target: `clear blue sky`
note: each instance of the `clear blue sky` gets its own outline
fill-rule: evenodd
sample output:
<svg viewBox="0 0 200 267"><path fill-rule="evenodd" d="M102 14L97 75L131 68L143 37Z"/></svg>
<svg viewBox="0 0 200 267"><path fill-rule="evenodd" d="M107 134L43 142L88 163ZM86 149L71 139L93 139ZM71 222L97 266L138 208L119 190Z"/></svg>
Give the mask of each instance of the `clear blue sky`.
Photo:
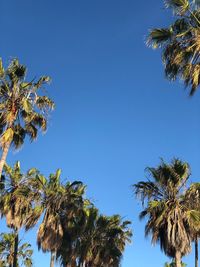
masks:
<svg viewBox="0 0 200 267"><path fill-rule="evenodd" d="M174 155L189 162L192 168L192 181L199 181L200 173L199 165L200 157L200 92L190 99L181 82L169 83L164 77L159 51L154 51L146 47L144 41L149 28L156 26L168 24L171 19L170 13L164 10L162 0L137 1L131 0L29 0L1 0L0 5L0 20L1 30L0 53L4 61L8 62L13 57L18 57L20 61L28 66L30 78L48 73L52 78L52 82L48 89L50 95L55 101L57 106L51 117L48 131L45 136L40 135L36 143L32 144L27 143L19 152L10 152L8 160L10 164L20 159L24 170L34 166L38 168L45 174L52 172L61 167L63 171L63 177L72 180L79 179L88 185L87 194L96 204L102 212L109 215L117 213L121 214L124 218L132 220L134 233L132 245L126 248L122 267L162 267L167 258L164 254L160 252L159 246L152 247L149 239L144 239L144 223L139 222L138 214L142 206L134 199L130 185L145 178L144 167L157 165L162 157L169 161ZM35 244L36 228L25 237L35 246L34 262L36 267L49 266L49 254L38 253ZM193 266L193 255L183 259L189 266ZM0 224L2 231L5 230L2 221Z"/></svg>

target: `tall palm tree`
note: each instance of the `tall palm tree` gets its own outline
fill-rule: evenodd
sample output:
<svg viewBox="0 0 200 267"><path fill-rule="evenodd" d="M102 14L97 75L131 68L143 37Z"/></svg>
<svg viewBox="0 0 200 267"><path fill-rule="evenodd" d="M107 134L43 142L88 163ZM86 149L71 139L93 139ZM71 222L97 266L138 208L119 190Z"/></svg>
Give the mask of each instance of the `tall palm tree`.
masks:
<svg viewBox="0 0 200 267"><path fill-rule="evenodd" d="M42 76L36 82L35 79L28 81L26 79L26 67L19 63L18 59L13 59L5 71L0 58L0 135L1 133L0 141L0 145L2 149L2 155L0 161L0 178L2 173L3 168L11 143L15 148L19 148L24 142L25 137L29 136L31 141L36 139L39 129L46 132L47 126L47 119L48 111L54 108L54 104L51 99L43 94L39 94L39 89L42 89L51 79L47 76Z"/></svg>
<svg viewBox="0 0 200 267"><path fill-rule="evenodd" d="M42 248L43 252L50 251L51 255L50 267L53 267L54 265L57 250L61 247L63 239L64 227L70 227L71 221L75 219L83 203L82 197L85 189L81 182L77 182L69 183L63 185L60 180L61 170L57 170L56 174L51 174L48 180L43 177L39 175L37 178L39 182L43 184L42 202L42 206L41 213L44 213L44 216L38 232L37 241L39 249Z"/></svg>
<svg viewBox="0 0 200 267"><path fill-rule="evenodd" d="M182 256L188 254L191 249L191 226L195 221L198 222L198 211L191 210L187 207L183 193L185 185L190 175L190 169L188 164L177 159L174 159L170 164L166 164L163 160L157 168L146 168L149 172L150 176L149 180L145 182L141 181L134 185L135 194L140 198L145 208L140 214L140 220L147 216L148 220L145 229L145 235L152 234L152 244L159 243L162 251L168 256L175 259L175 267L181 267L181 260Z"/></svg>
<svg viewBox="0 0 200 267"><path fill-rule="evenodd" d="M17 267L18 263L17 262L18 249L19 241L19 231L26 223L28 217L32 214L34 207L32 202L33 196L33 192L29 186L29 182L35 175L35 169L30 169L26 174L22 174L21 171L20 162L16 162L13 168L5 163L4 165L3 176L3 183L1 180L0 204L0 216L6 218L7 226L13 229L15 242L14 243L13 267Z"/></svg>
<svg viewBox="0 0 200 267"><path fill-rule="evenodd" d="M165 70L166 77L170 80L174 80L178 78L184 81L185 85L190 89L190 94L193 95L200 83L200 4L199 0L166 0L165 3L166 7L172 9L175 16L175 19L171 25L167 28L156 28L150 31L150 32L146 43L154 48L162 48L162 58Z"/></svg>
<svg viewBox="0 0 200 267"><path fill-rule="evenodd" d="M186 192L186 195L187 205L190 210L196 210L200 212L200 183L193 183L190 187ZM198 242L200 235L200 214L199 217L197 217L196 223L192 224L191 225L191 232L192 240L194 241L195 245L195 267L198 267Z"/></svg>
<svg viewBox="0 0 200 267"><path fill-rule="evenodd" d="M2 233L0 236L0 266L3 267L13 267L14 261L14 255L15 237L15 233L13 232L11 233ZM33 251L30 244L26 243L21 244L21 240L20 239L19 246L17 257L22 264L26 267L31 267L32 265L32 257Z"/></svg>

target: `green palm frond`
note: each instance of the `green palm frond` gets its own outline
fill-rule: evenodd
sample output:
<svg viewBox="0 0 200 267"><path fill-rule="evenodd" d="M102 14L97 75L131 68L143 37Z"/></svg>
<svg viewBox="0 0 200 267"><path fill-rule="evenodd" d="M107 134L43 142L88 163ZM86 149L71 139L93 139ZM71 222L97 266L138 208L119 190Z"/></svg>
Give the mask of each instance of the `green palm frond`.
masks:
<svg viewBox="0 0 200 267"><path fill-rule="evenodd" d="M171 8L178 14L182 15L186 13L190 7L190 2L187 0L165 0L165 4L167 8Z"/></svg>
<svg viewBox="0 0 200 267"><path fill-rule="evenodd" d="M160 198L158 197L162 196L161 191L160 193L159 189L156 184L150 181L146 182L141 181L141 182L138 183L133 185L134 191L136 195L140 200L141 198L142 203L144 204L145 199L150 199L156 197Z"/></svg>
<svg viewBox="0 0 200 267"><path fill-rule="evenodd" d="M38 96L36 100L36 105L37 103L38 108L42 110L43 109L54 109L55 105L53 101L49 98L46 96Z"/></svg>
<svg viewBox="0 0 200 267"><path fill-rule="evenodd" d="M39 172L37 168L32 168L27 171L27 176L32 177L30 176L34 176L38 174L39 174Z"/></svg>
<svg viewBox="0 0 200 267"><path fill-rule="evenodd" d="M31 121L30 121L32 124L40 129L42 129L42 130L44 133L47 129L47 120L44 116L40 114L34 113L32 117L31 116Z"/></svg>
<svg viewBox="0 0 200 267"><path fill-rule="evenodd" d="M13 139L14 132L12 128L8 128L8 129L4 131L4 132L1 136L0 138L0 142L1 146L4 146L6 143L12 141L10 140L14 140Z"/></svg>
<svg viewBox="0 0 200 267"><path fill-rule="evenodd" d="M191 31L191 25L188 20L184 19L186 18L180 18L182 19L177 19L172 25L171 27L173 31L173 33L172 31L174 37L181 38L183 37L191 34L190 29Z"/></svg>
<svg viewBox="0 0 200 267"><path fill-rule="evenodd" d="M24 128L22 128L20 124L16 124L14 127L14 133L12 138L13 142L13 147L14 145L15 149L17 149L21 147L23 145L26 134L26 132Z"/></svg>
<svg viewBox="0 0 200 267"><path fill-rule="evenodd" d="M170 27L169 29L165 28L156 28L150 31L149 36L148 34L147 44L148 46L152 46L153 48L157 48L162 47L162 45L171 40L172 34L172 28Z"/></svg>
<svg viewBox="0 0 200 267"><path fill-rule="evenodd" d="M32 112L32 105L30 101L26 98L24 98L22 102L22 105L23 111L24 109L26 113L28 113Z"/></svg>
<svg viewBox="0 0 200 267"><path fill-rule="evenodd" d="M30 137L31 142L37 138L37 135L38 131L36 127L30 122L26 124L24 129L29 137Z"/></svg>
<svg viewBox="0 0 200 267"><path fill-rule="evenodd" d="M195 226L193 227L200 230L200 211L196 210L188 210L187 214L189 221L190 225Z"/></svg>
<svg viewBox="0 0 200 267"><path fill-rule="evenodd" d="M18 60L19 59L13 59L9 65L7 70L6 72L6 76L7 74L12 82L12 84L19 82L19 81L24 79L26 74L26 68L25 66L20 64Z"/></svg>
<svg viewBox="0 0 200 267"><path fill-rule="evenodd" d="M50 83L51 79L49 76L44 76L40 77L38 81L34 83L33 87L33 91L37 91L38 89L42 87L42 85L49 83Z"/></svg>

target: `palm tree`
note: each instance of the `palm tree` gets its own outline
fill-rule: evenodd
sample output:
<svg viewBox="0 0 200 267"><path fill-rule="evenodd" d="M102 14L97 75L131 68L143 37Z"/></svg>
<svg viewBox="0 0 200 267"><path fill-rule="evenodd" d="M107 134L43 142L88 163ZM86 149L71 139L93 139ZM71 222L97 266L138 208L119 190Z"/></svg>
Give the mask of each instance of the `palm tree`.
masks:
<svg viewBox="0 0 200 267"><path fill-rule="evenodd" d="M104 266L115 267L120 266L120 264L123 252L127 243L131 241L130 239L132 235L130 228L129 230L130 221L122 221L122 218L118 215L108 216L100 215L96 222L96 226L94 230L94 236L93 240L92 253L93 257L90 263L90 267L94 266L98 267L99 266L103 267Z"/></svg>
<svg viewBox="0 0 200 267"><path fill-rule="evenodd" d="M81 182L77 182L69 183L69 182L65 185L62 184L60 180L61 170L57 170L57 173L49 175L49 180L45 180L43 176L38 176L37 178L40 184L43 184L42 208L41 211L44 212L44 216L38 232L37 241L39 249L42 248L43 252L50 251L51 255L50 267L53 267L54 265L57 250L61 247L63 239L64 227L70 227L71 221L74 220L81 209L83 202L82 196L84 192L85 188Z"/></svg>
<svg viewBox="0 0 200 267"><path fill-rule="evenodd" d="M14 265L14 253L15 241L15 237L16 237L14 232L10 233L2 233L0 236L0 266L3 267L13 267ZM27 243L20 244L21 242L21 240L20 239L18 253L17 255L18 261L22 262L22 264L26 267L31 267L32 265L32 258L33 250L31 249L31 245Z"/></svg>
<svg viewBox="0 0 200 267"><path fill-rule="evenodd" d="M96 243L94 239L96 228L96 224L99 216L99 212L97 208L92 205L91 207L86 207L85 210L85 222L83 226L82 231L80 234L80 239L77 245L77 250L78 252L76 256L79 260L78 266L88 266L91 262L95 261L92 258L96 256L91 252L94 251L94 247L97 246L97 241Z"/></svg>
<svg viewBox="0 0 200 267"><path fill-rule="evenodd" d="M61 263L61 266L68 267L72 267L81 266L84 253L86 249L82 244L83 244L82 239L82 235L86 225L86 217L85 210L86 206L90 205L88 201L83 199L83 203L81 206L77 203L73 209L73 216L64 215L62 219L63 227L63 233L62 244L58 250L56 256L57 260Z"/></svg>
<svg viewBox="0 0 200 267"><path fill-rule="evenodd" d="M119 266L123 251L124 251L126 243L130 242L130 238L132 234L129 228L130 221L122 221L122 219L119 215L109 216L100 215L97 209L93 205L85 209L85 219L83 222L81 231L79 230L78 236L74 236L74 238L70 244L72 248L71 250L68 243L64 242L58 252L58 256L61 260L62 266L73 267L101 267L105 266L110 267L115 267ZM64 236L63 241L70 238Z"/></svg>
<svg viewBox="0 0 200 267"><path fill-rule="evenodd" d="M190 88L190 94L193 95L200 83L200 2L197 0L166 0L165 3L167 8L172 9L175 16L175 21L167 28L156 28L150 31L147 41L147 44L155 48L162 48L162 58L165 70L166 77L170 80L175 80L179 78L184 81L185 85Z"/></svg>
<svg viewBox="0 0 200 267"><path fill-rule="evenodd" d="M7 226L14 230L14 240L15 238L14 246L13 263L13 267L17 267L17 260L19 240L19 230L25 225L27 220L33 212L34 208L32 200L34 199L33 193L29 186L29 182L35 175L36 169L30 169L26 174L22 174L21 171L20 162L16 162L13 168L6 164L4 165L3 176L3 183L1 180L0 209L0 213L1 217L6 217Z"/></svg>
<svg viewBox="0 0 200 267"><path fill-rule="evenodd" d="M36 140L39 128L44 132L47 128L47 119L48 111L54 108L54 104L51 99L44 95L39 95L38 90L42 88L47 83L50 81L50 77L44 76L40 77L39 80L26 81L26 67L20 64L17 59L13 59L5 71L0 58L0 135L1 133L0 141L0 145L2 149L2 154L0 162L0 178L2 173L3 168L11 143L16 149L21 147L24 142L26 136L29 136L31 141Z"/></svg>
<svg viewBox="0 0 200 267"><path fill-rule="evenodd" d="M192 210L200 211L200 183L193 183L190 187L186 192L186 196L187 204L189 209ZM199 217L196 218L198 219L194 221L197 223L191 225L191 235L192 239L195 243L195 267L198 267L198 240L200 236L200 214L197 214Z"/></svg>
<svg viewBox="0 0 200 267"><path fill-rule="evenodd" d="M188 164L177 159L174 159L170 164L166 164L163 160L157 168L147 168L151 178L146 182L141 181L134 185L135 194L140 198L145 208L140 214L140 220L147 216L148 220L145 229L145 235L152 234L152 244L159 243L162 251L168 256L175 259L175 267L181 267L181 260L182 256L188 254L191 249L191 226L194 222L198 222L199 214L197 211L191 210L187 207L184 195L183 193L185 185L190 175L190 169Z"/></svg>

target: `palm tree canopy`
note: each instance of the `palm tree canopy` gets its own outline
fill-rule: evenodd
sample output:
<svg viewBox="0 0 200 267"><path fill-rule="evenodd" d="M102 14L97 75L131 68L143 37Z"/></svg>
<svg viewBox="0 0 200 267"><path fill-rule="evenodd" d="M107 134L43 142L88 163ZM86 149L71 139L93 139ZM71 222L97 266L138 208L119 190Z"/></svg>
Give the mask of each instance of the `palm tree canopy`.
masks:
<svg viewBox="0 0 200 267"><path fill-rule="evenodd" d="M154 48L162 48L162 58L164 65L166 77L171 80L174 80L178 78L182 79L187 87L190 89L190 94L193 95L200 83L200 3L198 0L194 1L188 0L166 0L165 3L166 8L172 9L176 19L169 27L165 28L155 28L150 31L147 41L147 45L151 46Z"/></svg>
<svg viewBox="0 0 200 267"><path fill-rule="evenodd" d="M50 79L48 76L44 76L40 77L37 81L34 78L31 82L26 80L26 72L27 70L25 66L19 63L18 59L13 59L9 65L7 69L4 70L1 58L0 61L0 132L1 136L0 140L2 148L6 142L12 142L15 148L19 148L23 144L24 140L27 135L29 136L31 141L36 139L38 130L46 131L47 127L47 119L48 111L54 108L54 104L52 100L48 97L43 94L41 94L39 89L44 88L45 84L49 83Z"/></svg>
<svg viewBox="0 0 200 267"><path fill-rule="evenodd" d="M66 266L66 264L74 266L81 266L96 267L101 267L106 266L111 267L115 267L119 266L125 246L130 240L132 233L129 228L130 222L128 221L123 221L119 215L107 216L99 214L98 209L91 205L85 209L85 219L82 223L81 228L79 230L78 236L71 236L72 238L71 243L64 241L69 239L70 236L64 234L63 243L61 247L58 251L57 259L58 258L61 260L62 266Z"/></svg>
<svg viewBox="0 0 200 267"><path fill-rule="evenodd" d="M35 193L32 189L30 185L35 176L38 171L35 168L28 170L24 175L21 171L20 161L17 161L13 167L13 168L7 164L4 165L3 178L0 182L1 187L0 202L0 213L1 217L6 217L6 221L8 226L14 229L18 230L22 227L26 225L28 218L32 215L35 210L37 206L37 201L40 201L36 197Z"/></svg>
<svg viewBox="0 0 200 267"><path fill-rule="evenodd" d="M82 209L83 201L83 195L85 190L85 186L80 182L77 181L72 183L68 182L66 184L62 184L60 179L61 170L57 170L55 174L50 174L49 179L45 179L44 177L40 175L36 178L40 184L43 183L42 190L42 213L44 213L43 220L39 228L37 240L38 246L40 249L41 247L44 252L49 251L57 251L60 247L62 243L63 232L64 232L63 228L66 227L69 229L72 222L79 216Z"/></svg>
<svg viewBox="0 0 200 267"><path fill-rule="evenodd" d="M0 238L0 266L5 267L11 266L13 264L14 252L15 233L1 233ZM33 265L32 262L32 257L33 251L30 244L26 243L21 244L21 240L19 246L18 250L18 254L17 256L20 262L26 267L30 267Z"/></svg>
<svg viewBox="0 0 200 267"><path fill-rule="evenodd" d="M189 209L186 204L186 200L184 196L184 189L187 181L190 175L190 169L188 164L177 159L174 159L170 164L166 164L163 160L157 168L147 168L150 175L150 177L147 182L140 182L134 185L135 194L140 198L145 208L140 215L141 220L146 216L148 219L145 230L145 235L152 234L152 243L159 242L162 250L170 257L174 258L176 250L180 251L181 255L184 255L190 252L191 248L190 225L199 218L197 212Z"/></svg>

